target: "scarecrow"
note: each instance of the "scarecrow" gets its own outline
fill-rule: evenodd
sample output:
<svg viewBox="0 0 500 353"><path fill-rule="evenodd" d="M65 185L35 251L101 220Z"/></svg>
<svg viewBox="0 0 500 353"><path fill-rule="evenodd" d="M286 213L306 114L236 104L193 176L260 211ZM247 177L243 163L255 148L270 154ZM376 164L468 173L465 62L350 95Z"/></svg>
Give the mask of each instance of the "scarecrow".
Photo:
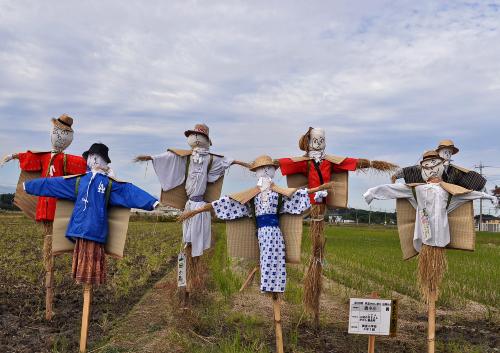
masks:
<svg viewBox="0 0 500 353"><path fill-rule="evenodd" d="M161 203L182 210L188 211L199 208L220 197L225 172L233 163L247 167L246 163L216 154L210 152L211 141L209 137L209 128L204 124L196 124L194 128L184 132L191 150L169 149L161 154L152 156L142 155L135 158L136 162L152 160L153 166L161 185ZM201 213L183 223L183 238L184 250L179 255L179 261L187 261L187 286L185 293L185 300L192 289L200 285L201 279L199 273L199 258L211 245L211 213ZM185 283L178 282L180 287Z"/></svg>
<svg viewBox="0 0 500 353"><path fill-rule="evenodd" d="M216 215L220 219L228 221L228 245L230 256L250 257L245 244L251 244L255 252L259 253L261 279L260 286L261 293L271 293L273 300L276 334L277 352L283 352L283 348L280 317L279 294L285 292L286 282L286 267L285 262L300 262L300 242L302 230L302 213L310 207L309 193L317 197L321 191L331 187L329 183L310 189L282 188L274 184L273 180L277 166L271 157L265 155L257 158L251 165L250 170L256 173L258 179L257 185L245 191L218 199L197 209L184 212L178 220L185 220L198 214L214 210ZM229 227L233 221L242 218L249 220L245 227ZM283 218L285 214L296 215L291 226L283 226L286 222Z"/></svg>
<svg viewBox="0 0 500 353"><path fill-rule="evenodd" d="M412 240L414 250L419 254L418 271L418 280L420 289L424 299L428 305L428 352L434 352L435 338L435 305L438 295L438 289L447 267L447 263L444 250L458 237L463 236L474 239L474 231L472 219L472 212L456 216L461 221L469 224L468 228L462 224L455 224L452 214L465 204L472 210L471 200L480 199L489 199L495 203L495 197L482 192L469 190L443 181L445 159L437 151L428 151L423 154L420 164L421 176L425 183L403 184L399 183L383 185L369 189L363 196L369 205L373 199L385 200L390 199L407 199L413 207L414 225ZM402 237L408 228L398 217L398 225L402 248L404 252L404 241ZM469 233L463 233L469 228Z"/></svg>
<svg viewBox="0 0 500 353"><path fill-rule="evenodd" d="M452 140L446 139L439 142L436 151L443 160L443 174L442 178L444 182L461 186L467 189L479 191L483 190L486 183L486 179L478 173L456 165L452 164L452 156L458 153L459 149L454 144ZM420 165L413 165L415 166L406 167L398 169L395 174L391 178L393 183L398 179L404 179L405 183L424 183L426 179L423 179L422 173L422 169Z"/></svg>
<svg viewBox="0 0 500 353"><path fill-rule="evenodd" d="M72 275L76 282L84 284L84 313L82 321L82 330L80 350L85 352L88 323L88 313L90 305L90 294L93 285L99 285L106 282L106 258L105 245L108 240L109 229L108 218L108 207L115 206L126 208L137 208L147 210L152 210L160 203L157 199L133 184L117 180L109 175L110 169L108 165L111 161L108 155L108 147L100 143L95 143L83 155L89 169L88 173L64 177L44 178L32 180L24 183L25 191L29 194L41 196L54 197L75 202L65 233L66 238L74 243L72 270Z"/></svg>
<svg viewBox="0 0 500 353"><path fill-rule="evenodd" d="M44 234L43 259L46 274L45 278L46 300L45 316L47 320L51 320L53 314L52 307L54 293L53 288L54 259L51 250L52 234L52 227L56 206L56 198L42 196L37 198L27 195L22 188L22 183L27 180L42 177L54 177L82 173L86 170L85 160L78 156L63 153L70 145L73 139L74 132L72 128L73 120L70 116L63 114L58 119L52 118L52 127L50 135L52 147L50 151L43 152L29 151L11 154L4 157L1 166L13 159L18 159L20 164L21 172L15 196L14 203L19 208L28 216L43 226Z"/></svg>
<svg viewBox="0 0 500 353"><path fill-rule="evenodd" d="M390 163L382 161L370 161L366 159L341 157L327 154L325 152L326 142L324 129L310 127L306 133L299 139L299 148L307 153L304 156L278 159L282 174L287 176L288 187L296 187L305 186L312 188L330 181L334 182L333 192L323 191L317 198L311 197L311 222L310 233L312 244L312 254L306 274L304 288L304 303L307 309L313 313L316 327L319 327L319 301L322 288L322 272L325 240L324 235L324 219L326 206L338 208L346 208L348 197L348 172L357 170L370 168L385 172L393 170L397 167Z"/></svg>

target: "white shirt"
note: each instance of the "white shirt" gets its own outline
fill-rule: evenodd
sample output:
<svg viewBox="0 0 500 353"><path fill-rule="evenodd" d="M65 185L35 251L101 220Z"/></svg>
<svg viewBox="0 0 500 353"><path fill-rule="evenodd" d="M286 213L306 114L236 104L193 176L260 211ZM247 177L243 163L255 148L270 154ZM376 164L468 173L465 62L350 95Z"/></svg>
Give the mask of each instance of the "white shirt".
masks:
<svg viewBox="0 0 500 353"><path fill-rule="evenodd" d="M406 198L416 210L416 221L413 242L415 250L420 251L422 244L433 246L444 247L450 242L450 233L448 221L448 214L466 202L472 200L482 198L494 200L494 196L489 195L485 193L476 191L472 191L466 194L456 195L452 197L448 208L446 207L448 201L449 193L443 189L439 183L430 183L423 185L419 185L415 187L418 203L418 205L413 195L411 187L400 183L383 185L369 189L363 196L369 205L373 199L385 200L389 199ZM428 226L426 226L425 218L428 220ZM426 216L422 216L425 212Z"/></svg>

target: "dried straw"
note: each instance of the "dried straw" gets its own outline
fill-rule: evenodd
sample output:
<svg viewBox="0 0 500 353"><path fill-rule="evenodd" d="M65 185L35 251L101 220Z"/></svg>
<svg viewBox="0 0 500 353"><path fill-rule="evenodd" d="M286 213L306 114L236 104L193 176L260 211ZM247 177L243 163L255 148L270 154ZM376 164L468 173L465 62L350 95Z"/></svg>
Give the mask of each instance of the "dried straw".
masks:
<svg viewBox="0 0 500 353"><path fill-rule="evenodd" d="M426 303L428 303L431 293L435 293L435 300L438 296L438 288L447 269L447 263L445 249L446 248L429 246L424 244L419 254L418 269L418 285Z"/></svg>
<svg viewBox="0 0 500 353"><path fill-rule="evenodd" d="M358 168L356 169L367 169L371 167L371 163L370 160L362 158L358 158L356 167Z"/></svg>
<svg viewBox="0 0 500 353"><path fill-rule="evenodd" d="M152 160L152 157L147 155L138 155L140 156L136 156L133 160L133 162L137 163L138 162L143 162L147 161Z"/></svg>
<svg viewBox="0 0 500 353"><path fill-rule="evenodd" d="M304 284L304 299L303 299L306 310L314 313L316 321L319 317L319 302L322 289L322 262L324 254L325 237L324 236L324 222L325 204L319 205L312 205L310 215L312 220L310 230L310 235L312 243L312 254L305 277Z"/></svg>
<svg viewBox="0 0 500 353"><path fill-rule="evenodd" d="M378 171L385 172L391 172L395 171L398 167L398 166L389 162L383 161L382 161L375 160L371 161L371 168L372 168Z"/></svg>
<svg viewBox="0 0 500 353"><path fill-rule="evenodd" d="M192 257L191 252L192 248L190 243L185 249L186 253L186 263L187 267L186 269L187 291L192 292L202 287L203 283L203 278L201 261L201 257Z"/></svg>

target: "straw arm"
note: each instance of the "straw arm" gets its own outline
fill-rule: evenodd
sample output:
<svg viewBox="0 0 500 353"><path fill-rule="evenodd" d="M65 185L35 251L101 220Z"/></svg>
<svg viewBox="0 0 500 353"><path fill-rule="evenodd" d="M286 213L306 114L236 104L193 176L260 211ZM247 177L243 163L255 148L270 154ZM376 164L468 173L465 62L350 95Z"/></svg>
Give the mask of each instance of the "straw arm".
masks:
<svg viewBox="0 0 500 353"><path fill-rule="evenodd" d="M195 210L188 211L184 211L182 214L177 217L177 221L180 222L182 222L194 216L199 213L212 211L213 207L211 203L208 203L203 206Z"/></svg>
<svg viewBox="0 0 500 353"><path fill-rule="evenodd" d="M325 183L317 187L313 188L309 188L308 187L307 192L311 194L311 193L315 193L319 191L333 189L334 183L335 182L327 182L329 183Z"/></svg>
<svg viewBox="0 0 500 353"><path fill-rule="evenodd" d="M233 164L242 166L249 169L250 168L250 164L249 163L237 160L235 160L231 163Z"/></svg>
<svg viewBox="0 0 500 353"><path fill-rule="evenodd" d="M0 162L0 166L2 166L8 162L14 159L18 159L18 154L16 153L12 153L14 154L5 155Z"/></svg>
<svg viewBox="0 0 500 353"><path fill-rule="evenodd" d="M366 169L373 169L382 172L393 172L397 170L398 166L392 163L384 161L374 160L371 161L367 159L363 158L358 158L356 165L356 168L361 170Z"/></svg>
<svg viewBox="0 0 500 353"><path fill-rule="evenodd" d="M152 156L148 155L137 155L133 160L133 162L137 163L138 162L143 162L153 160Z"/></svg>

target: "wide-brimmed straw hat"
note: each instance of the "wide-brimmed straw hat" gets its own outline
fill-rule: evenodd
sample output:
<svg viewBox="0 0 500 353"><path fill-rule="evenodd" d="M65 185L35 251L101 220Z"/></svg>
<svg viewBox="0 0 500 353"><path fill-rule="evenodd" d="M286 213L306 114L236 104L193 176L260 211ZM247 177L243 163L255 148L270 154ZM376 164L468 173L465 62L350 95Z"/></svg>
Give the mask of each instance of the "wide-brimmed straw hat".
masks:
<svg viewBox="0 0 500 353"><path fill-rule="evenodd" d="M425 160L434 159L438 159L443 160L443 158L439 155L437 151L433 150L429 150L431 151L425 151L420 162L421 165Z"/></svg>
<svg viewBox="0 0 500 353"><path fill-rule="evenodd" d="M452 140L446 139L440 141L437 148L436 147L436 151L438 151L443 148L452 148L453 152L452 154L455 154L459 152L459 150L454 144Z"/></svg>
<svg viewBox="0 0 500 353"><path fill-rule="evenodd" d="M109 149L107 146L101 143L93 143L89 149L89 150L85 151L82 155L85 160L87 160L89 154L96 154L102 157L106 162L107 163L111 163L111 161L108 155Z"/></svg>
<svg viewBox="0 0 500 353"><path fill-rule="evenodd" d="M308 152L309 148L310 133L313 128L311 127L309 127L307 132L299 138L299 146L300 150Z"/></svg>
<svg viewBox="0 0 500 353"><path fill-rule="evenodd" d="M270 156L266 155L262 155L258 157L250 164L250 170L254 172L257 168L265 166L271 166L278 167L278 163L271 158Z"/></svg>
<svg viewBox="0 0 500 353"><path fill-rule="evenodd" d="M73 118L72 118L68 115L64 114L57 118L58 119L52 118L52 120L53 124L59 128L65 130L73 132L72 126L73 122Z"/></svg>
<svg viewBox="0 0 500 353"><path fill-rule="evenodd" d="M197 133L197 134L201 134L207 137L210 143L211 146L212 144L212 142L209 136L209 129L207 125L203 124L199 123L201 124L196 124L194 128L189 130L186 130L184 133L186 137L187 137L192 134Z"/></svg>

